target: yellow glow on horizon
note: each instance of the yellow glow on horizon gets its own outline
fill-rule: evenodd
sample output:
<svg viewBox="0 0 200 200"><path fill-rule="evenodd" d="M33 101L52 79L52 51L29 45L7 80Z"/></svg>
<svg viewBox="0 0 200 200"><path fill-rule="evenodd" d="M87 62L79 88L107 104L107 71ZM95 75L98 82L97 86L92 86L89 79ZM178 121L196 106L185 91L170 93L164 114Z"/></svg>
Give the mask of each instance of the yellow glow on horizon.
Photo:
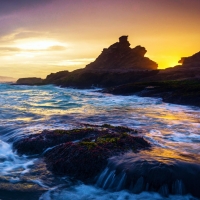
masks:
<svg viewBox="0 0 200 200"><path fill-rule="evenodd" d="M158 69L165 69L171 67L173 67L181 64L177 62L180 60L181 56L177 55L177 56L175 55L173 56L158 56L151 58L150 56L149 58L156 62L157 62L158 65Z"/></svg>
<svg viewBox="0 0 200 200"><path fill-rule="evenodd" d="M60 39L51 37L50 39L37 37L38 38L18 39L12 43L8 43L8 50L1 49L5 53L1 57L1 65L7 65L10 69L4 68L0 69L1 75L7 76L13 76L14 78L18 78L31 76L35 76L45 78L48 74L53 73L60 71L67 70L72 71L77 69L84 68L88 64L94 61L101 53L104 47L107 48L118 39L115 39L104 43L101 41L89 42L65 40ZM172 49L172 47L166 44L162 49L157 46L151 45L151 43L147 41L145 44L139 43L146 48L148 52L145 56L154 61L158 64L158 69L163 69L176 66L181 57L187 56L191 56L195 51L195 50L176 48L178 49ZM134 42L130 41L132 44L132 49L138 44L134 44ZM11 75L11 71L16 72ZM29 70L25 69L29 68Z"/></svg>
<svg viewBox="0 0 200 200"><path fill-rule="evenodd" d="M168 61L162 61L158 62L158 69L165 69L170 67L174 67L178 65L182 65L176 61L171 60L173 61L170 60Z"/></svg>

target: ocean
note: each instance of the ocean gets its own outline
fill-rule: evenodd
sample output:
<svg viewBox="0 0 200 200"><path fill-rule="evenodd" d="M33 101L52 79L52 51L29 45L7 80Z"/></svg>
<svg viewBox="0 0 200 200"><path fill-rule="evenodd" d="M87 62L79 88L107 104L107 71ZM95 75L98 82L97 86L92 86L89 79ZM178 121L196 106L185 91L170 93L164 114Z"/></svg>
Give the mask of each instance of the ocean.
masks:
<svg viewBox="0 0 200 200"><path fill-rule="evenodd" d="M108 173L108 168L102 172L94 185L86 185L78 180L74 180L69 177L56 177L48 171L41 157L35 156L18 155L12 148L13 142L30 134L39 134L46 129L50 130L59 129L70 129L80 127L85 123L98 125L109 124L116 126L127 126L139 130L139 135L143 137L152 144L153 150L149 152L135 154L130 152L120 157L109 160L116 164L128 162L128 166L133 166L136 160L153 161L157 160L168 162L179 160L180 161L194 163L200 165L200 108L196 107L171 104L165 103L159 98L151 98L139 97L134 95L128 96L122 96L99 93L98 89L82 90L70 88L62 88L51 85L39 86L24 86L5 84L0 84L0 200L16 199L65 200L80 200L132 200L153 199L157 200L166 199L188 199L197 199L188 194L182 193L180 181L177 194L166 197L159 193L143 191L134 193L133 190L124 190L122 186L126 175L122 175L115 190L108 186L115 178Z"/></svg>

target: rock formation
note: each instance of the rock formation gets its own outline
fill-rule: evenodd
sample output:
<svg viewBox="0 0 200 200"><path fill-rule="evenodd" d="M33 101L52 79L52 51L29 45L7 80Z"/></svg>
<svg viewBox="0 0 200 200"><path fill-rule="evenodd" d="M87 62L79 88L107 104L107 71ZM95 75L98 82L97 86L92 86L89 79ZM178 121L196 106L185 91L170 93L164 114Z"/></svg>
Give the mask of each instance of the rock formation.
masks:
<svg viewBox="0 0 200 200"><path fill-rule="evenodd" d="M117 71L124 70L156 70L158 66L155 62L146 57L144 57L145 53L147 52L145 48L140 46L136 46L135 48L130 48L130 44L127 39L128 39L128 36L122 36L119 38L119 42L117 42L113 44L108 48L104 48L102 52L95 61L87 65L85 69L96 70L119 70Z"/></svg>
<svg viewBox="0 0 200 200"><path fill-rule="evenodd" d="M137 81L142 78L152 76L158 73L157 64L153 61L148 58L144 57L145 53L147 52L145 48L140 46L136 46L135 48L130 48L130 44L128 41L128 36L122 36L119 38L119 42L114 43L108 48L103 50L103 51L98 57L95 61L89 64L83 69L79 69L72 72L64 71L53 73L47 76L43 83L46 84L54 84L65 87L88 88L95 86L96 87L106 87L119 85Z"/></svg>
<svg viewBox="0 0 200 200"><path fill-rule="evenodd" d="M23 85L39 85L43 83L43 79L34 77L29 77L31 78L21 78L17 80L16 84Z"/></svg>
<svg viewBox="0 0 200 200"><path fill-rule="evenodd" d="M194 67L199 67L200 69L200 52L197 53L189 57L182 57L180 61L178 62L180 63L184 66L182 67L191 67L189 68Z"/></svg>
<svg viewBox="0 0 200 200"><path fill-rule="evenodd" d="M18 140L14 142L13 148L20 154L24 154L33 155L38 154L42 155L44 159L47 164L47 168L51 170L54 173L60 175L66 175L83 181L87 181L92 179L100 173L103 168L107 165L107 159L110 157L122 154L129 151L137 152L143 149L150 149L151 145L143 138L135 135L138 131L127 127L119 126L115 127L108 124L105 124L101 126L95 125L90 125L86 124L84 128L79 129L65 130L58 130L50 131L46 130L39 134L34 134Z"/></svg>

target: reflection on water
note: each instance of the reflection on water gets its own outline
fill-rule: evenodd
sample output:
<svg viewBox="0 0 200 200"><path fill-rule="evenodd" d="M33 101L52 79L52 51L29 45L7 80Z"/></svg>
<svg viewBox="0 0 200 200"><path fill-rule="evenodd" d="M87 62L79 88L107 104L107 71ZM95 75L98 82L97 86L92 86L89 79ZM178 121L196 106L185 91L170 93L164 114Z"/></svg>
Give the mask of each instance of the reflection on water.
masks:
<svg viewBox="0 0 200 200"><path fill-rule="evenodd" d="M179 151L180 152L178 152L174 150L162 148L154 148L150 151L147 151L141 152L140 156L144 155L149 158L157 158L155 159L161 162L167 162L167 163L171 161L172 160L178 160L185 161L193 163L193 162L200 163L200 155L196 155L183 153ZM164 157L165 159L165 160L163 159Z"/></svg>

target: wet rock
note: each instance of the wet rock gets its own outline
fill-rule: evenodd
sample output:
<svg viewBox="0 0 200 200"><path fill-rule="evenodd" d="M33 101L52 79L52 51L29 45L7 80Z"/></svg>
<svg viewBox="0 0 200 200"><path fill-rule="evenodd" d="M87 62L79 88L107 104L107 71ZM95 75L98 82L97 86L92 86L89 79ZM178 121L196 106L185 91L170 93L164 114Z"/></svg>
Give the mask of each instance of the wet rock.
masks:
<svg viewBox="0 0 200 200"><path fill-rule="evenodd" d="M182 195L191 194L196 197L200 198L200 190L199 192L200 184L199 180L200 178L200 163L195 163L178 159L169 158L160 156L156 157L157 156L152 157L151 152L145 156L144 150L141 154L135 154L129 153L119 157L120 156L114 157L109 159L109 163L107 167L100 175L97 181L97 186L107 189L116 191L120 190L127 189L136 194L140 193L144 191L157 192L166 197L171 194L178 195Z"/></svg>
<svg viewBox="0 0 200 200"><path fill-rule="evenodd" d="M107 163L107 159L112 156L121 154L130 150L135 151L149 147L150 147L149 143L144 140L143 138L139 137L134 137L126 133L108 133L105 132L100 136L94 139L96 140L91 139L83 140L79 142L75 143L70 142L62 144L50 150L45 153L45 160L49 169L55 173L61 175L68 175L83 181L88 181L93 180L94 177L105 167Z"/></svg>
<svg viewBox="0 0 200 200"><path fill-rule="evenodd" d="M86 181L91 180L106 166L108 158L115 155L119 155L123 153L128 151L132 151L136 152L142 149L145 149L150 147L149 143L141 137L134 135L138 132L136 130L121 126L116 127L108 124L105 124L101 126L85 124L83 124L84 128L80 129L68 130L64 130L44 131L40 134L32 135L14 142L13 147L18 153L23 154L42 154L49 170L56 174L61 175L67 175L76 178L76 179Z"/></svg>
<svg viewBox="0 0 200 200"><path fill-rule="evenodd" d="M45 130L40 134L35 134L29 135L29 136L18 140L13 143L13 149L17 151L19 155L20 154L28 154L26 155L40 154L48 148L53 147L59 144L71 141L79 140L84 138L91 137L97 134L99 134L99 130L90 128L83 128L83 129L63 130L57 130L51 131Z"/></svg>
<svg viewBox="0 0 200 200"><path fill-rule="evenodd" d="M184 80L165 81L155 82L144 82L132 83L114 87L108 88L101 91L105 93L110 93L119 95L127 95L134 94L145 97L151 97L162 98L164 102L166 102L178 104L189 105L200 106L200 79L188 79Z"/></svg>

